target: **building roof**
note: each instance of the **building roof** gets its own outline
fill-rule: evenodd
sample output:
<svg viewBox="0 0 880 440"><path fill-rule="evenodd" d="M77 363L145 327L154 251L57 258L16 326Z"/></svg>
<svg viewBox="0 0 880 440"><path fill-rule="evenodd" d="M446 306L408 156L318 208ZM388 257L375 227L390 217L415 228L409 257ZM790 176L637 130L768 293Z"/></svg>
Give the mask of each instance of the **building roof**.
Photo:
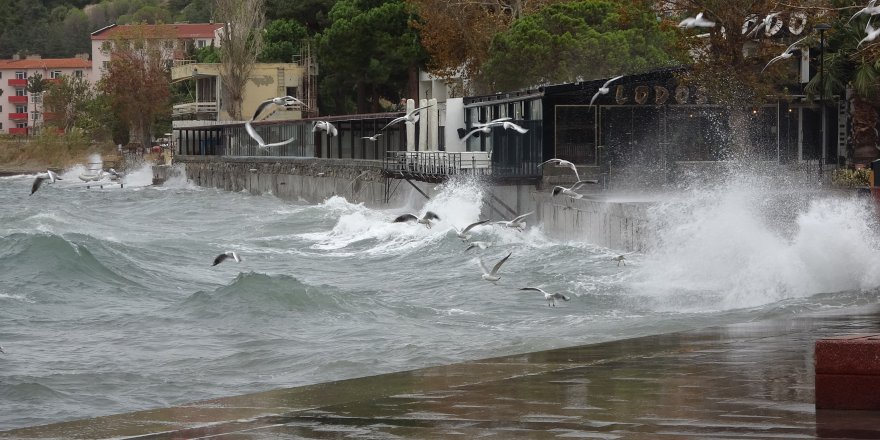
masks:
<svg viewBox="0 0 880 440"><path fill-rule="evenodd" d="M92 64L91 61L76 57L74 58L59 58L8 60L0 60L0 69L41 69L64 68L91 68Z"/></svg>
<svg viewBox="0 0 880 440"><path fill-rule="evenodd" d="M91 37L92 40L107 40L119 35L124 35L128 32L135 32L138 27L143 26L148 36L151 34L157 36L173 36L178 39L199 38L213 38L216 30L222 28L224 24L218 23L179 23L175 24L141 25L111 25L92 32Z"/></svg>

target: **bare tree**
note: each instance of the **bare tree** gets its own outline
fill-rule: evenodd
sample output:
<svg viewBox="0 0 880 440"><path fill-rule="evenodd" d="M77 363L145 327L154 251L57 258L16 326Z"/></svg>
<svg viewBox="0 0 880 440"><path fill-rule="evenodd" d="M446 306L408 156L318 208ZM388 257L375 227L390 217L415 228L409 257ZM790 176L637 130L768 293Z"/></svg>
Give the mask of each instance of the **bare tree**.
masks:
<svg viewBox="0 0 880 440"><path fill-rule="evenodd" d="M234 119L243 120L241 112L244 90L262 46L262 32L264 24L265 0L216 0L215 15L218 21L224 24L220 37L220 56L221 60L220 75L224 93L228 106L228 112Z"/></svg>

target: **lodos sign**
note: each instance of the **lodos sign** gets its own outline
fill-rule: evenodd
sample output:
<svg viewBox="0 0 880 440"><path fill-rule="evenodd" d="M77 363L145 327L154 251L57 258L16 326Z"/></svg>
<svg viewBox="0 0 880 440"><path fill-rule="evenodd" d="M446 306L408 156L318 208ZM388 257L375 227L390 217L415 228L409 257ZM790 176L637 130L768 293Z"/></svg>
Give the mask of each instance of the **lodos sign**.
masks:
<svg viewBox="0 0 880 440"><path fill-rule="evenodd" d="M657 85L652 86L646 85L618 85L615 89L615 102L619 105L633 104L640 105L663 105L668 103L683 104L694 104L701 105L709 103L704 88L698 88L694 90L684 85L679 85L671 90L665 86Z"/></svg>

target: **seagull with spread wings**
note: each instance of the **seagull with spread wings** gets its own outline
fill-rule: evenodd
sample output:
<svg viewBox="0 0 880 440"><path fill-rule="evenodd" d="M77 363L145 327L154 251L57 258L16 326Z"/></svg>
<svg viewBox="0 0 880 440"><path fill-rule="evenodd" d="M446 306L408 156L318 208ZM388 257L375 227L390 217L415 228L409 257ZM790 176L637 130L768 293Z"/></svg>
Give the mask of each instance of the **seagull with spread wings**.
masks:
<svg viewBox="0 0 880 440"><path fill-rule="evenodd" d="M480 277L484 280L492 282L497 282L501 278L498 272L501 266L508 260L512 253L508 253L508 255L503 258L495 264L491 270L487 269L481 257L478 261L483 273Z"/></svg>
<svg viewBox="0 0 880 440"><path fill-rule="evenodd" d="M481 220L470 224L463 229L459 230L457 227L453 226L454 230L455 230L458 237L459 238L464 241L468 241L470 239L470 235L467 234L468 231L477 226L487 223L490 220L486 219L487 220Z"/></svg>
<svg viewBox="0 0 880 440"><path fill-rule="evenodd" d="M417 223L425 225L426 228L430 229L432 226L432 220L440 220L440 217L432 211L428 211L420 218L413 214L404 214L397 217L392 221L395 223L416 221Z"/></svg>
<svg viewBox="0 0 880 440"><path fill-rule="evenodd" d="M603 84L593 96L590 102L590 106L593 106L595 101L600 95L604 95L610 93L610 84L615 81L623 77L622 75L610 79Z"/></svg>
<svg viewBox="0 0 880 440"><path fill-rule="evenodd" d="M598 184L598 180L579 180L571 186L567 188L560 186L555 186L553 190L552 189L552 194L554 197L560 194L566 195L576 199L579 199L583 197L583 194L575 192L576 189L586 184Z"/></svg>
<svg viewBox="0 0 880 440"><path fill-rule="evenodd" d="M383 131L390 126L401 122L416 123L419 119L419 111L426 108L427 108L433 105L429 104L424 106L418 107L406 113L406 115L396 118L391 121L383 127L380 131Z"/></svg>
<svg viewBox="0 0 880 440"><path fill-rule="evenodd" d="M241 260L240 256L236 252L232 251L228 251L218 255L214 260L212 266L215 266L230 258L236 262L240 262Z"/></svg>
<svg viewBox="0 0 880 440"><path fill-rule="evenodd" d="M540 288L534 287L526 287L518 290L525 291L536 291L542 293L544 297L548 302L548 307L556 307L556 300L570 301L570 298L560 293L549 293Z"/></svg>
<svg viewBox="0 0 880 440"><path fill-rule="evenodd" d="M557 166L567 167L573 170L577 181L580 181L579 174L576 167L572 162L563 159L553 158L541 163L536 166L540 167L544 165L550 163Z"/></svg>
<svg viewBox="0 0 880 440"><path fill-rule="evenodd" d="M715 22L703 18L703 13L701 12L696 15L696 17L688 18L681 21L678 26L679 27L688 29L696 27L715 27Z"/></svg>
<svg viewBox="0 0 880 440"><path fill-rule="evenodd" d="M46 173L39 173L37 174L33 183L30 195L33 195L41 186L45 180L49 180L49 183L55 183L56 180L64 180L54 172L48 169Z"/></svg>
<svg viewBox="0 0 880 440"><path fill-rule="evenodd" d="M791 58L796 47L803 41L809 37L805 37L800 39L788 46L784 52L780 55L775 57L769 61L761 71L763 73L766 68L770 66L770 64L774 63L781 60Z"/></svg>
<svg viewBox="0 0 880 440"><path fill-rule="evenodd" d="M757 34L757 32L763 28L765 32L770 30L773 23L775 17L781 13L779 12L773 12L764 17L747 35L747 37L751 37Z"/></svg>
<svg viewBox="0 0 880 440"><path fill-rule="evenodd" d="M526 222L523 221L524 218L534 213L534 210L529 212L518 216L511 220L507 221L496 221L495 224L499 224L508 228L516 229L521 232L526 226Z"/></svg>
<svg viewBox="0 0 880 440"><path fill-rule="evenodd" d="M338 132L337 128L331 123L327 121L320 120L314 122L312 130L313 134L315 132L324 131L331 136L337 136Z"/></svg>
<svg viewBox="0 0 880 440"><path fill-rule="evenodd" d="M462 140L466 139L477 132L490 133L493 127L501 127L506 130L513 130L521 134L528 132L529 130L510 121L511 118L506 117L493 120L487 123L480 123L474 124L474 128L465 134L461 139Z"/></svg>

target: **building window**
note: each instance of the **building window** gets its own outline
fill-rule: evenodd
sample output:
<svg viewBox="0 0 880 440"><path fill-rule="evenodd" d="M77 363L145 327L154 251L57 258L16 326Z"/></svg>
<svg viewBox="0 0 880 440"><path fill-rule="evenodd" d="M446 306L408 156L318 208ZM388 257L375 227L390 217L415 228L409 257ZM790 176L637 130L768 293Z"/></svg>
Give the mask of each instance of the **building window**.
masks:
<svg viewBox="0 0 880 440"><path fill-rule="evenodd" d="M36 121L40 118L41 113L38 111L33 111L32 114L32 118L35 122Z"/></svg>
<svg viewBox="0 0 880 440"><path fill-rule="evenodd" d="M106 60L102 62L102 68L106 70L109 66L109 61L106 61Z"/></svg>
<svg viewBox="0 0 880 440"><path fill-rule="evenodd" d="M27 111L27 106L19 105L16 106L16 112L14 113L26 113Z"/></svg>
<svg viewBox="0 0 880 440"><path fill-rule="evenodd" d="M25 71L16 71L15 74L15 78L18 79L27 79L27 72Z"/></svg>
<svg viewBox="0 0 880 440"><path fill-rule="evenodd" d="M34 103L41 103L42 101L42 93L31 94L31 101Z"/></svg>
<svg viewBox="0 0 880 440"><path fill-rule="evenodd" d="M83 71L81 70L75 70L74 72L74 76L78 78L81 78L83 75Z"/></svg>
<svg viewBox="0 0 880 440"><path fill-rule="evenodd" d="M197 40L197 44L198 48L204 48L206 45L206 41L204 40Z"/></svg>
<svg viewBox="0 0 880 440"><path fill-rule="evenodd" d="M16 88L15 91L15 96L27 96L26 91L24 88Z"/></svg>
<svg viewBox="0 0 880 440"><path fill-rule="evenodd" d="M53 70L55 71L50 71L50 79L57 79L61 77L61 71L59 70Z"/></svg>
<svg viewBox="0 0 880 440"><path fill-rule="evenodd" d="M16 128L26 128L28 127L28 123L26 122L17 122L16 124Z"/></svg>
<svg viewBox="0 0 880 440"><path fill-rule="evenodd" d="M2 130L3 129L2 122L0 122L0 130Z"/></svg>

